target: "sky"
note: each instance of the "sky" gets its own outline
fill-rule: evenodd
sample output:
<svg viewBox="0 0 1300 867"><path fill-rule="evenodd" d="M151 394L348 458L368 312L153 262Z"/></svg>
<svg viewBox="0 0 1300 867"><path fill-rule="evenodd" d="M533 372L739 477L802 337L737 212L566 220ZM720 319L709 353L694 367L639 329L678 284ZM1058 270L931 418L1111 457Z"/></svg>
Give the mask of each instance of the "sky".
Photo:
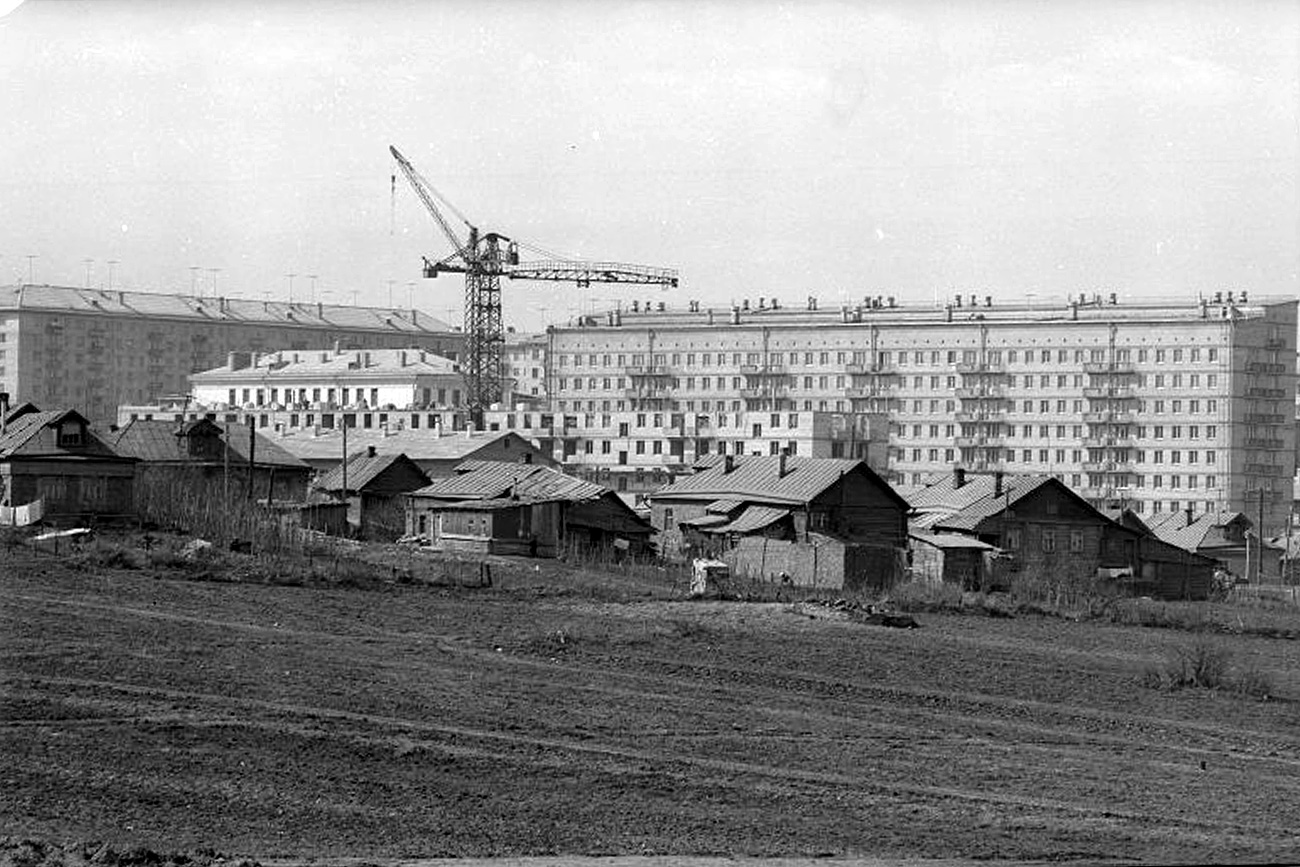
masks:
<svg viewBox="0 0 1300 867"><path fill-rule="evenodd" d="M396 172L388 147L394 144L473 223L572 257L677 268L678 289L512 282L502 289L506 323L525 330L635 298L721 306L766 295L794 305L815 294L824 306L884 294L925 306L959 291L1018 301L1115 290L1121 298L1182 297L1238 287L1268 296L1300 291L1300 3L1107 0L807 3L550 0L546 2L184 2L28 0L0 16L0 283L35 282L235 296L417 307L457 323L464 290L460 276L420 277L421 256L445 257L449 243Z"/></svg>

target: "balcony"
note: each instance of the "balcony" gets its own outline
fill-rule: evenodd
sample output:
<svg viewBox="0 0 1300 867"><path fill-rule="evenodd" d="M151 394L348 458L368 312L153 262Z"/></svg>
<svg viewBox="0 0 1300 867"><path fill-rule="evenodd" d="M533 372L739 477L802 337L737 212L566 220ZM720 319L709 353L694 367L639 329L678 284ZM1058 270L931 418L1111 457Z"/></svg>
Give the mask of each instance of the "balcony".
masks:
<svg viewBox="0 0 1300 867"><path fill-rule="evenodd" d="M1082 440L1082 445L1086 448L1132 448L1136 446L1136 440L1129 436L1119 436L1105 435L1103 436L1093 436L1087 437Z"/></svg>
<svg viewBox="0 0 1300 867"><path fill-rule="evenodd" d="M899 372L891 365L872 363L848 363L845 368L846 373L855 376L897 376Z"/></svg>
<svg viewBox="0 0 1300 867"><path fill-rule="evenodd" d="M1247 413L1244 417L1246 424L1257 425L1284 424L1287 420L1283 414L1262 413Z"/></svg>
<svg viewBox="0 0 1300 867"><path fill-rule="evenodd" d="M1282 439L1274 438L1256 438L1248 437L1245 442L1246 448L1266 450L1279 450L1285 448L1285 444Z"/></svg>
<svg viewBox="0 0 1300 867"><path fill-rule="evenodd" d="M765 365L761 365L745 364L740 367L740 373L747 376L779 376L783 377L788 375L788 370L784 364L778 363L772 363Z"/></svg>
<svg viewBox="0 0 1300 867"><path fill-rule="evenodd" d="M1285 365L1281 363L1259 362L1248 362L1245 367L1247 374L1278 375L1288 372Z"/></svg>
<svg viewBox="0 0 1300 867"><path fill-rule="evenodd" d="M626 375L633 378L652 378L667 377L672 376L674 372L663 366L631 366L624 369Z"/></svg>
<svg viewBox="0 0 1300 867"><path fill-rule="evenodd" d="M1278 465L1261 463L1246 463L1244 466L1244 472L1249 475L1258 475L1275 477L1284 472L1284 468Z"/></svg>
<svg viewBox="0 0 1300 867"><path fill-rule="evenodd" d="M988 448L992 447L1001 448L1005 446L1006 441L1005 437L994 435L978 435L974 436L959 436L955 438L955 445L960 448Z"/></svg>
<svg viewBox="0 0 1300 867"><path fill-rule="evenodd" d="M955 421L966 423L976 423L983 422L1002 421L1006 411L1002 409L984 407L978 410L972 411L959 411L954 414Z"/></svg>
<svg viewBox="0 0 1300 867"><path fill-rule="evenodd" d="M779 397L784 397L787 390L787 386L783 384L770 383L762 387L754 388L744 388L739 391L739 395L742 399L751 400L771 399Z"/></svg>
<svg viewBox="0 0 1300 867"><path fill-rule="evenodd" d="M980 362L963 362L956 365L957 372L964 375L987 374L1004 375L1006 372L1006 367L1003 363Z"/></svg>
<svg viewBox="0 0 1300 867"><path fill-rule="evenodd" d="M1279 388L1252 387L1246 389L1246 395L1249 398L1266 399L1283 399L1286 393L1285 389Z"/></svg>
<svg viewBox="0 0 1300 867"><path fill-rule="evenodd" d="M1110 473L1119 471L1126 468L1128 464L1114 461L1088 461L1081 464L1083 472L1092 473Z"/></svg>
<svg viewBox="0 0 1300 867"><path fill-rule="evenodd" d="M1108 399L1125 400L1136 399L1135 389L1131 386L1108 386L1102 387L1090 386L1083 389L1084 397L1090 399Z"/></svg>
<svg viewBox="0 0 1300 867"><path fill-rule="evenodd" d="M1264 344L1265 348L1270 350L1285 349L1287 344L1286 339L1281 337L1267 339Z"/></svg>
<svg viewBox="0 0 1300 867"><path fill-rule="evenodd" d="M1127 375L1135 373L1135 367L1133 362L1086 362L1083 367L1085 373L1095 375Z"/></svg>
<svg viewBox="0 0 1300 867"><path fill-rule="evenodd" d="M1095 424L1132 424L1136 422L1136 413L1128 410L1122 411L1099 411L1087 412L1083 414L1084 423Z"/></svg>
<svg viewBox="0 0 1300 867"><path fill-rule="evenodd" d="M958 399L971 401L988 400L1001 401L1005 399L1004 389L1000 386L981 386L979 387L960 387L956 389L956 395Z"/></svg>
<svg viewBox="0 0 1300 867"><path fill-rule="evenodd" d="M976 459L967 461L964 460L957 462L956 467L971 472L1005 472L1007 468L1006 462L999 460L993 460Z"/></svg>

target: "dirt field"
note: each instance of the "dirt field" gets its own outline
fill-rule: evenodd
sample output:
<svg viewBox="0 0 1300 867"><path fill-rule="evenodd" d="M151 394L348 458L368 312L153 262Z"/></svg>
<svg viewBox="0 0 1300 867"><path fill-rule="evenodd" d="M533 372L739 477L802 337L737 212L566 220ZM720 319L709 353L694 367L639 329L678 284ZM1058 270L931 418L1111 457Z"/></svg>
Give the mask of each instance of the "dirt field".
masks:
<svg viewBox="0 0 1300 867"><path fill-rule="evenodd" d="M176 581L131 571L79 572L12 557L0 566L0 833L58 841L97 840L169 851L208 847L274 860L583 854L817 855L1001 859L1275 860L1300 857L1300 643L1211 635L1242 666L1270 676L1277 698L1259 701L1207 690L1163 691L1142 686L1143 673L1193 637L1184 633L1047 619L922 615L922 629L905 631L853 623L798 605L677 602L655 582L567 589L557 570L515 573L485 591L396 586L382 592Z"/></svg>

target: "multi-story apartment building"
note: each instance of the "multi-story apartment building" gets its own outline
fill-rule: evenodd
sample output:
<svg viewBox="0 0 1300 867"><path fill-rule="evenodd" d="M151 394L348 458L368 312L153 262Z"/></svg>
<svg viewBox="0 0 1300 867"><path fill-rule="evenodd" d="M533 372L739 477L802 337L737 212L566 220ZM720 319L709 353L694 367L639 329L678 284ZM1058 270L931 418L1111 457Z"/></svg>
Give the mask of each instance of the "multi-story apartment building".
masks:
<svg viewBox="0 0 1300 867"><path fill-rule="evenodd" d="M503 379L514 383L516 398L544 405L548 397L546 390L547 379L546 354L548 339L546 334L530 334L508 333L502 353Z"/></svg>
<svg viewBox="0 0 1300 867"><path fill-rule="evenodd" d="M112 420L120 404L141 404L188 390L188 375L220 365L230 352L304 349L341 343L345 348L420 348L455 360L464 338L442 322L419 311L306 303L290 303L36 285L0 287L0 390L42 406L75 406L92 420Z"/></svg>
<svg viewBox="0 0 1300 867"><path fill-rule="evenodd" d="M940 308L906 308L879 297L855 306L820 310L815 298L794 310L765 299L717 311L693 302L686 311L638 309L613 312L549 332L547 388L556 418L653 414L722 423L741 414L846 413L886 414L891 421L887 467L876 466L899 485L923 484L930 475L962 466L970 470L1051 473L1099 504L1123 504L1139 512L1228 509L1263 517L1266 532L1282 526L1290 508L1295 470L1296 300L1262 300L1221 292L1213 297L1172 302L1117 303L1115 295L1076 298L1066 305L994 304L992 297L958 297ZM749 452L750 438L744 429L714 439L718 450Z"/></svg>

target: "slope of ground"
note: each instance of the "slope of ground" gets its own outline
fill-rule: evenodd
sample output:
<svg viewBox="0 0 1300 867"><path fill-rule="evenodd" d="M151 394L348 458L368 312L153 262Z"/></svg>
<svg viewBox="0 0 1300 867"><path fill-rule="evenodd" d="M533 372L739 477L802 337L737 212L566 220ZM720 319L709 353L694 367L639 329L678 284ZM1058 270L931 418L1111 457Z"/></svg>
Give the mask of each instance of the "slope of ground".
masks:
<svg viewBox="0 0 1300 867"><path fill-rule="evenodd" d="M120 572L71 572L49 560L0 563L0 833L61 841L94 839L170 852L209 847L268 859L637 853L880 856L1000 859L1276 859L1300 855L1300 727L1291 697L1300 696L1297 642L1025 618L1011 619L926 615L921 630L893 630L814 615L799 605L675 602L651 583L566 593L562 573L517 571L488 590L400 586L374 591L205 583ZM1189 640L1212 642L1272 679L1278 697L1261 702L1206 690L1160 691L1142 686L1144 672Z"/></svg>

